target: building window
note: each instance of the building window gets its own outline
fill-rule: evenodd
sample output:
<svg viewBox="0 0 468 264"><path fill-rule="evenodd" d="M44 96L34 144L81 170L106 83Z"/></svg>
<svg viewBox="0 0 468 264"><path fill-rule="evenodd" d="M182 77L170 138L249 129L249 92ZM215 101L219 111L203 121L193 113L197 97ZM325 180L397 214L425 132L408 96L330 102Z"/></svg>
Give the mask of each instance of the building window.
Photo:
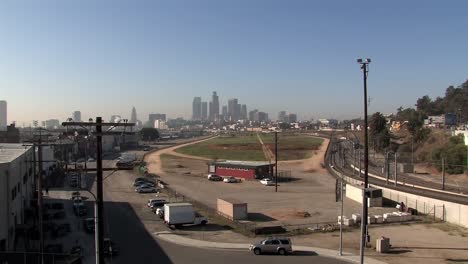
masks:
<svg viewBox="0 0 468 264"><path fill-rule="evenodd" d="M17 185L17 192L20 193L21 191L21 185L19 182Z"/></svg>
<svg viewBox="0 0 468 264"><path fill-rule="evenodd" d="M11 197L12 201L16 198L16 188L13 188L11 192L12 198Z"/></svg>
<svg viewBox="0 0 468 264"><path fill-rule="evenodd" d="M27 183L28 175L26 172L23 177L23 184L26 184Z"/></svg>

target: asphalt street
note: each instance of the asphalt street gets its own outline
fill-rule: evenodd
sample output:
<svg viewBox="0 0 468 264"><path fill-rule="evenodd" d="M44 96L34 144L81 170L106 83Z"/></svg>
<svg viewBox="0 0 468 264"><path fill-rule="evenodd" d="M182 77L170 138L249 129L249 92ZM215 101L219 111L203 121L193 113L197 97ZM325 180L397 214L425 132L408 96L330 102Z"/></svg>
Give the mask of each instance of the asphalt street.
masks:
<svg viewBox="0 0 468 264"><path fill-rule="evenodd" d="M268 255L257 256L248 251L212 249L204 249L182 246L158 240L148 233L131 207L125 203L105 202L106 225L109 227L108 233L117 244L119 248L120 254L112 259L108 259L110 263L120 264L127 263L200 263L208 264L211 263L273 263L283 263L286 261L289 263L325 263L336 264L345 262L329 258L318 256L311 252L297 252L293 255L288 256Z"/></svg>

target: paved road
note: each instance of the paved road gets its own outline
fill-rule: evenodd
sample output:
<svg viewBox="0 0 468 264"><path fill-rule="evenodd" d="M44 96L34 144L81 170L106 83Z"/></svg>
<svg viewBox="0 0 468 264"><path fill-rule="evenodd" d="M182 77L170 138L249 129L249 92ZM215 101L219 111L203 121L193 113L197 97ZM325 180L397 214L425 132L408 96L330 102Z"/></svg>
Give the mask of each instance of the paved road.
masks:
<svg viewBox="0 0 468 264"><path fill-rule="evenodd" d="M298 252L294 255L285 257L275 255L255 256L247 250L243 251L193 248L177 245L163 241L155 240L145 229L131 207L125 203L120 203L106 202L105 207L108 225L113 240L118 242L121 254L108 262L117 264L124 263L205 263L231 263L235 264L244 263L283 263L286 261L289 263L328 263L332 264L347 263L338 260L317 256L311 252Z"/></svg>

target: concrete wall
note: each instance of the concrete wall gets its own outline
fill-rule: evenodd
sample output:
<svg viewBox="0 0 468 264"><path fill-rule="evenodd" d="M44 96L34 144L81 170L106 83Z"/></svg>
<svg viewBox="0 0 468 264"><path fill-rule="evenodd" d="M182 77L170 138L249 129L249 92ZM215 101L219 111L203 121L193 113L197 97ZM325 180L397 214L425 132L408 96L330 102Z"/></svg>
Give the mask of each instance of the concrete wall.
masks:
<svg viewBox="0 0 468 264"><path fill-rule="evenodd" d="M362 204L362 189L360 186L356 186L352 184L346 184L346 197L359 203ZM368 207L382 207L382 199L381 197L379 198L368 198Z"/></svg>
<svg viewBox="0 0 468 264"><path fill-rule="evenodd" d="M416 209L421 213L430 215L448 222L468 228L468 205L464 205L426 197L407 193L383 187L370 185L370 186L382 189L383 197L396 202L403 202L409 207ZM346 197L356 201L362 204L362 193L360 188L347 184L346 189ZM344 180L348 183L356 185L362 185L361 181L344 175ZM335 171L336 175L340 175L341 174Z"/></svg>

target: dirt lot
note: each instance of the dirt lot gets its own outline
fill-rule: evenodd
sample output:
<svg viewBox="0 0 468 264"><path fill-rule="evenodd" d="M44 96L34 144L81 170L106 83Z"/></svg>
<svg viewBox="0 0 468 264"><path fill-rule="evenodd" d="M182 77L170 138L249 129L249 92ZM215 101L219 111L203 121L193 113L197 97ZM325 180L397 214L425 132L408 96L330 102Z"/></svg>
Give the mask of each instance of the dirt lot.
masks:
<svg viewBox="0 0 468 264"><path fill-rule="evenodd" d="M211 182L206 179L208 167L205 160L193 159L177 156L173 156L175 147L159 151L147 156L148 167L149 171L161 175L162 180L168 183L170 187L185 196L215 208L217 197L234 198L248 203L248 209L252 216L250 220L260 225L268 223L269 224L297 225L328 222L335 222L339 214L340 204L335 202L335 180L319 165L323 160L323 154L329 141L325 142L312 158L300 161L284 161L279 164L279 170L291 171L291 181L279 184L277 194L274 186L264 186L257 181L245 181L238 183ZM361 209L360 204L345 198L345 215L350 217L352 213L359 213ZM389 209L371 209L371 213L381 214Z"/></svg>

